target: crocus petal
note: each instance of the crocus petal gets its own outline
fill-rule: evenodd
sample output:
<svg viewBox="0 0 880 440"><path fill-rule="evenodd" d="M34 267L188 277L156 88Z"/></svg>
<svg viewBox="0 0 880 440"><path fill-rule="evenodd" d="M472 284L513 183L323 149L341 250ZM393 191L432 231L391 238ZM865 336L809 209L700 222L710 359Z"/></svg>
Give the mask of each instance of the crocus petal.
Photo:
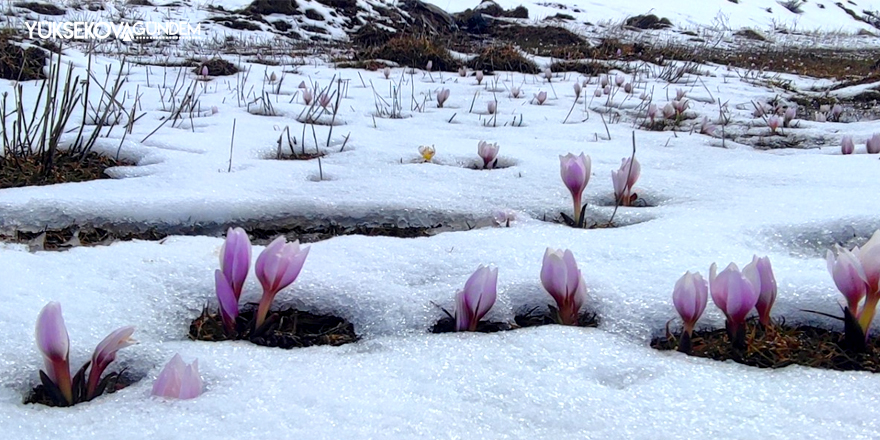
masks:
<svg viewBox="0 0 880 440"><path fill-rule="evenodd" d="M553 251L549 248L546 249L541 272L541 280L544 287L559 305L564 301L566 293L567 272L561 251Z"/></svg>
<svg viewBox="0 0 880 440"><path fill-rule="evenodd" d="M191 399L199 396L202 392L202 382L198 368L198 360L196 359L190 365L186 366L181 376L179 398L182 399Z"/></svg>
<svg viewBox="0 0 880 440"><path fill-rule="evenodd" d="M481 290L480 300L475 311L475 317L478 321L488 313L496 301L497 297L497 284L498 268L486 268L486 273L483 278L483 285L481 286Z"/></svg>
<svg viewBox="0 0 880 440"><path fill-rule="evenodd" d="M227 327L233 327L239 312L238 301L227 279L220 270L215 270L215 285L216 293L220 307L222 318Z"/></svg>
<svg viewBox="0 0 880 440"><path fill-rule="evenodd" d="M251 244L246 232L241 228L229 228L226 239L221 249L221 269L231 285L236 299L240 298L241 292L249 271L251 258Z"/></svg>
<svg viewBox="0 0 880 440"><path fill-rule="evenodd" d="M179 354L175 354L169 362L165 366L157 378L154 382L151 394L155 396L176 398L180 395L182 374L186 366Z"/></svg>
<svg viewBox="0 0 880 440"><path fill-rule="evenodd" d="M285 249L285 254L280 263L283 268L283 272L277 275L278 279L277 290L280 291L294 282L302 270L305 260L309 253L310 247L300 249L299 242L295 241L294 243L290 243Z"/></svg>
<svg viewBox="0 0 880 440"><path fill-rule="evenodd" d="M455 298L456 302L455 311L456 331L467 331L470 327L471 322L473 319L473 315L470 308L467 303L467 299L465 295L465 291L462 290L457 293Z"/></svg>
<svg viewBox="0 0 880 440"><path fill-rule="evenodd" d="M716 262L710 266L709 282L711 295L713 301L720 310L726 314L726 309L727 295L723 285L718 281L717 268Z"/></svg>
<svg viewBox="0 0 880 440"><path fill-rule="evenodd" d="M866 276L866 280L868 284L868 294L875 294L880 292L880 230L876 230L868 242L860 249L858 256L860 262Z"/></svg>
<svg viewBox="0 0 880 440"><path fill-rule="evenodd" d="M565 263L566 273L565 281L566 283L565 291L567 297L572 297L574 294L579 284L580 274L577 264L572 252L570 250L566 249L563 254L563 262Z"/></svg>
<svg viewBox="0 0 880 440"><path fill-rule="evenodd" d="M60 303L52 301L48 303L41 311L38 315L35 334L38 348L48 360L59 361L67 361L69 352L69 337L62 314Z"/></svg>

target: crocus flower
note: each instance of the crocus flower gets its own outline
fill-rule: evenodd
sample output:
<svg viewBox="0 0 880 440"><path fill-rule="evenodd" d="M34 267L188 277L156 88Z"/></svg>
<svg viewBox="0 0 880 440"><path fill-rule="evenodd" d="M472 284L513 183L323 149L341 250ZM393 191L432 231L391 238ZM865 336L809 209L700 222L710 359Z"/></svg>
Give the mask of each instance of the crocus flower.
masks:
<svg viewBox="0 0 880 440"><path fill-rule="evenodd" d="M865 296L868 288L867 277L860 261L858 257L848 250L835 245L838 254L836 258L832 251L828 250L826 254L826 260L828 269L836 286L846 299L848 308L853 316L857 316L859 313L858 305Z"/></svg>
<svg viewBox="0 0 880 440"><path fill-rule="evenodd" d="M573 253L569 250L553 250L547 248L544 255L541 273L542 285L553 298L557 305L559 323L565 325L577 325L579 318L579 312L586 299L586 284L574 258Z"/></svg>
<svg viewBox="0 0 880 440"><path fill-rule="evenodd" d="M386 79L389 79L391 74L391 70L390 67L385 67L383 70L383 74Z"/></svg>
<svg viewBox="0 0 880 440"><path fill-rule="evenodd" d="M304 104L308 106L309 104L310 106L312 101L314 97L314 96L312 91L308 89L304 89L302 95Z"/></svg>
<svg viewBox="0 0 880 440"><path fill-rule="evenodd" d="M662 111L664 118L669 119L673 119L676 115L676 110L672 103L667 103L662 109Z"/></svg>
<svg viewBox="0 0 880 440"><path fill-rule="evenodd" d="M632 188L640 175L640 164L636 158L623 158L620 169L611 171L616 203L625 206L629 206L631 201L631 196Z"/></svg>
<svg viewBox="0 0 880 440"><path fill-rule="evenodd" d="M866 149L868 154L875 154L880 153L880 133L876 133L866 141Z"/></svg>
<svg viewBox="0 0 880 440"><path fill-rule="evenodd" d="M301 82L298 86L299 89L307 89L308 87L304 81L301 81Z"/></svg>
<svg viewBox="0 0 880 440"><path fill-rule="evenodd" d="M175 354L162 370L153 385L151 394L155 396L180 399L191 399L199 396L202 392L202 382L198 368L198 359L194 360L190 365L185 364L179 354Z"/></svg>
<svg viewBox="0 0 880 440"><path fill-rule="evenodd" d="M770 128L772 133L775 133L778 128L780 124L779 118L775 115L772 115L768 117L767 122L768 127Z"/></svg>
<svg viewBox="0 0 880 440"><path fill-rule="evenodd" d="M816 122L818 122L822 123L827 122L827 117L825 113L819 112L814 112L814 118Z"/></svg>
<svg viewBox="0 0 880 440"><path fill-rule="evenodd" d="M676 282L673 293L673 301L676 309L684 322L685 331L690 333L693 331L695 324L704 311L708 300L708 284L698 272L694 274L688 271Z"/></svg>
<svg viewBox="0 0 880 440"><path fill-rule="evenodd" d="M575 82L573 86L576 99L580 97L582 90L580 83L576 82Z"/></svg>
<svg viewBox="0 0 880 440"><path fill-rule="evenodd" d="M552 70L549 68L548 68L543 71L543 75L545 79L549 82L552 80L553 76Z"/></svg>
<svg viewBox="0 0 880 440"><path fill-rule="evenodd" d="M433 66L432 60L429 60L426 64L426 69L427 71L431 71Z"/></svg>
<svg viewBox="0 0 880 440"><path fill-rule="evenodd" d="M841 143L841 153L845 155L849 154L853 154L855 146L853 140L851 136L843 136Z"/></svg>
<svg viewBox="0 0 880 440"><path fill-rule="evenodd" d="M647 109L647 115L651 122L653 124L658 113L658 109L656 105L654 104L650 104Z"/></svg>
<svg viewBox="0 0 880 440"><path fill-rule="evenodd" d="M686 91L682 89L678 88L680 89L676 89L676 99L677 101L681 101L685 98L686 94Z"/></svg>
<svg viewBox="0 0 880 440"><path fill-rule="evenodd" d="M431 161L435 154L435 150L433 146L421 145L418 150L423 159L427 162Z"/></svg>
<svg viewBox="0 0 880 440"><path fill-rule="evenodd" d="M625 78L621 75L616 75L615 79L615 83L617 87L622 87L625 81Z"/></svg>
<svg viewBox="0 0 880 440"><path fill-rule="evenodd" d="M330 96L325 93L322 93L318 98L320 106L326 108L330 105L331 101L331 100Z"/></svg>
<svg viewBox="0 0 880 440"><path fill-rule="evenodd" d="M133 345L136 341L130 338L136 328L127 325L112 332L99 343L92 355L89 375L87 383L87 389L86 400L90 400L97 396L100 390L98 388L103 373L111 362L115 360L117 351L121 349Z"/></svg>
<svg viewBox="0 0 880 440"><path fill-rule="evenodd" d="M263 323L276 293L294 282L300 273L310 248L301 248L298 240L288 244L286 237L281 236L272 241L257 258L255 269L255 273L263 288L263 293L258 307L255 328L259 328Z"/></svg>
<svg viewBox="0 0 880 440"><path fill-rule="evenodd" d="M582 153L578 156L569 153L564 156L559 156L560 160L560 169L562 180L571 193L574 207L574 221L576 225L580 224L582 194L589 181L591 170L591 158Z"/></svg>
<svg viewBox="0 0 880 440"><path fill-rule="evenodd" d="M705 135L712 136L716 128L715 125L710 122L707 117L704 116L701 123L700 129L700 133Z"/></svg>
<svg viewBox="0 0 880 440"><path fill-rule="evenodd" d="M775 301L777 293L777 284L769 258L765 257L759 258L755 255L750 263L743 268L742 273L751 283L758 296L755 307L758 313L760 323L765 326L770 325L770 312Z"/></svg>
<svg viewBox="0 0 880 440"><path fill-rule="evenodd" d="M600 77L600 84L602 88L603 88L609 85L610 81L608 75L604 75Z"/></svg>
<svg viewBox="0 0 880 440"><path fill-rule="evenodd" d="M513 98L519 98L521 91L522 90L518 87L513 87L510 89L510 93Z"/></svg>
<svg viewBox="0 0 880 440"><path fill-rule="evenodd" d="M201 76L203 77L207 77L209 74L209 70L207 66L208 65L203 65L202 69L201 70Z"/></svg>
<svg viewBox="0 0 880 440"><path fill-rule="evenodd" d="M444 88L439 91L438 91L436 96L438 107L438 108L442 108L444 104L450 95L450 90L445 88Z"/></svg>
<svg viewBox="0 0 880 440"><path fill-rule="evenodd" d="M601 97L603 94L603 89L601 88L597 88L594 92L594 96L597 97Z"/></svg>
<svg viewBox="0 0 880 440"><path fill-rule="evenodd" d="M496 143L490 143L481 140L478 144L478 155L482 158L485 169L493 169L495 162L499 149L499 145Z"/></svg>
<svg viewBox="0 0 880 440"><path fill-rule="evenodd" d="M880 300L880 230L876 230L872 237L860 250L858 247L854 248L853 253L859 260L866 276L866 299L859 317L859 322L866 336L875 314L877 305Z"/></svg>
<svg viewBox="0 0 880 440"><path fill-rule="evenodd" d="M497 107L497 102L493 100L494 101L488 101L487 104L487 113L490 114L495 114Z"/></svg>
<svg viewBox="0 0 880 440"><path fill-rule="evenodd" d="M269 78L269 82L272 83L274 83L276 80L277 82L277 76L275 72L272 72Z"/></svg>
<svg viewBox="0 0 880 440"><path fill-rule="evenodd" d="M463 289L457 293L456 298L455 318L457 331L475 331L479 322L488 312L495 303L497 295L497 279L498 269L481 266L468 279Z"/></svg>
<svg viewBox="0 0 880 440"><path fill-rule="evenodd" d="M228 229L226 238L220 250L220 268L232 288L236 304L241 295L242 289L248 275L252 253L251 252L251 244L247 233L240 227Z"/></svg>
<svg viewBox="0 0 880 440"><path fill-rule="evenodd" d="M786 109L783 115L783 127L784 127L788 128L791 121L795 118L796 114L796 107L792 106Z"/></svg>
<svg viewBox="0 0 880 440"><path fill-rule="evenodd" d="M831 111L831 115L833 120L835 121L839 121L843 111L843 107L839 104L835 104L832 108Z"/></svg>
<svg viewBox="0 0 880 440"><path fill-rule="evenodd" d="M460 67L462 68L459 68L458 72L461 77L466 77L467 75L467 69L464 67Z"/></svg>
<svg viewBox="0 0 880 440"><path fill-rule="evenodd" d="M758 295L751 283L740 271L736 264L732 263L721 273L717 273L717 266L714 262L710 268L710 275L709 280L711 295L714 302L727 318L727 330L733 345L740 348L745 347L744 330L745 319L751 309L755 307L758 299Z"/></svg>
<svg viewBox="0 0 880 440"><path fill-rule="evenodd" d="M606 95L610 95L611 91L611 87L610 85L606 85L603 89L603 94Z"/></svg>
<svg viewBox="0 0 880 440"><path fill-rule="evenodd" d="M681 114L685 112L689 105L689 102L686 100L676 100L671 103L676 112L676 114Z"/></svg>
<svg viewBox="0 0 880 440"><path fill-rule="evenodd" d="M538 104L538 105L542 105L545 101L547 97L547 92L545 91L540 91L535 97L535 99Z"/></svg>
<svg viewBox="0 0 880 440"><path fill-rule="evenodd" d="M228 280L219 269L215 271L215 289L220 308L221 316L225 328L228 334L234 332L236 325L236 320L239 314L238 299L235 295L233 289Z"/></svg>
<svg viewBox="0 0 880 440"><path fill-rule="evenodd" d="M482 70L477 70L475 74L475 77L479 86L481 83L484 77L484 74Z"/></svg>
<svg viewBox="0 0 880 440"><path fill-rule="evenodd" d="M60 303L53 301L44 306L37 318L35 334L37 346L43 355L46 375L58 388L69 405L73 403L73 394L69 363L69 337L62 314Z"/></svg>
<svg viewBox="0 0 880 440"><path fill-rule="evenodd" d="M625 83L623 87L625 93L630 94L633 92L633 87L631 83Z"/></svg>

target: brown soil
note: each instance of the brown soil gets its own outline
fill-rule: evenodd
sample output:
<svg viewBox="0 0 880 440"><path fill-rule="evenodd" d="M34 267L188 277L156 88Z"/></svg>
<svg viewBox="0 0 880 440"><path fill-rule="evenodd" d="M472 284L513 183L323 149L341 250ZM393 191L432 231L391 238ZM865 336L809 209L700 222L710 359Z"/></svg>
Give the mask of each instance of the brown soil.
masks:
<svg viewBox="0 0 880 440"><path fill-rule="evenodd" d="M805 325L797 326L778 325L765 329L756 323L750 322L747 326L746 336L747 348L743 350L734 349L730 343L725 329L695 331L692 341L692 355L721 361L730 360L747 365L762 368L780 368L792 365L800 365L809 367L845 371L855 370L860 371L880 372L880 350L873 349L877 339L868 342L868 349L866 353L856 353L845 348L843 333ZM651 347L661 350L677 350L679 336L667 332L667 337L654 339L651 343Z"/></svg>
<svg viewBox="0 0 880 440"><path fill-rule="evenodd" d="M188 336L194 340L208 341L247 340L258 345L288 349L322 345L337 346L358 341L359 337L355 334L353 325L342 318L328 315L318 315L293 309L287 309L270 313L261 329L254 330L253 325L255 308L247 308L241 312L237 321L236 334L230 335L226 333L219 313L210 313L207 309L191 323Z"/></svg>
<svg viewBox="0 0 880 440"><path fill-rule="evenodd" d="M0 157L0 189L28 186L37 186L73 182L78 182L109 178L103 172L108 168L116 166L129 166L133 164L103 156L96 153L90 153L82 160L76 155L72 155L61 150L56 155L53 166L47 174L40 157L35 155L26 157L4 156Z"/></svg>

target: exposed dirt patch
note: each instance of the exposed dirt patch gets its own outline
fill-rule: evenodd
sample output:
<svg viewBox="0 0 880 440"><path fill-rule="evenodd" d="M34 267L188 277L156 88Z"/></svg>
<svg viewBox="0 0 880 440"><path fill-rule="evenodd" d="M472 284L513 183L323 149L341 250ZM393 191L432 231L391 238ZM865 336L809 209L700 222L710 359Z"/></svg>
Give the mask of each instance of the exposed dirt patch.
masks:
<svg viewBox="0 0 880 440"><path fill-rule="evenodd" d="M399 36L390 39L384 44L378 47L364 51L360 54L359 59L375 58L393 61L401 65L415 67L424 68L430 60L433 65L432 70L451 71L457 70L460 65L458 61L454 59L444 45L424 37Z"/></svg>
<svg viewBox="0 0 880 440"><path fill-rule="evenodd" d="M133 374L127 370L108 373L103 376L99 385L97 394L94 398L100 397L105 394L111 394L138 382L143 377ZM39 404L53 407L68 406L66 402L61 397L57 387L52 388L51 383L37 385L24 399L24 404ZM92 400L86 398L87 393L85 375L85 369L88 363L72 378L74 405Z"/></svg>
<svg viewBox="0 0 880 440"><path fill-rule="evenodd" d="M746 338L747 346L745 350L733 348L725 329L695 331L692 340L692 355L721 361L730 360L747 365L762 368L781 368L791 365L800 365L809 367L845 371L861 371L880 372L880 350L873 349L878 340L869 341L867 353L856 353L845 348L843 333L810 326L792 326L780 325L765 329L755 323L747 323ZM677 350L679 337L668 333L665 338L654 339L651 343L651 347L661 350Z"/></svg>
<svg viewBox="0 0 880 440"><path fill-rule="evenodd" d="M575 49L584 54L589 52L591 46L585 39L564 28L556 26L531 26L506 25L494 27L491 31L490 35L499 41L516 45L526 52L540 56L559 56L553 52L562 48L568 51Z"/></svg>
<svg viewBox="0 0 880 440"><path fill-rule="evenodd" d="M554 72L578 72L587 76L595 76L609 72L609 67L601 63L590 61L558 61L550 64L550 69Z"/></svg>
<svg viewBox="0 0 880 440"><path fill-rule="evenodd" d="M628 18L625 21L625 25L631 27L644 30L657 29L664 29L672 26L671 21L666 18L659 18L653 14L646 15L639 15Z"/></svg>
<svg viewBox="0 0 880 440"><path fill-rule="evenodd" d="M556 313L556 309L552 306L548 306L548 310L538 311L538 307L529 310L525 310L515 315L513 323L505 322L480 321L475 332L486 333L491 333L530 327L557 324ZM442 309L446 316L435 323L429 331L436 334L456 332L455 320L452 314L444 309ZM599 322L595 313L585 312L579 316L578 326L583 327L597 327Z"/></svg>
<svg viewBox="0 0 880 440"><path fill-rule="evenodd" d="M66 13L64 9L53 4L34 2L15 2L13 5L20 8L27 9L41 15L63 16Z"/></svg>
<svg viewBox="0 0 880 440"><path fill-rule="evenodd" d="M3 32L0 36L0 78L9 80L22 81L27 81L37 79L46 79L43 68L46 63L47 55L45 51L38 48L32 47L25 49L10 40L11 32Z"/></svg>
<svg viewBox="0 0 880 440"><path fill-rule="evenodd" d="M39 186L59 183L78 182L109 178L103 172L108 168L116 166L129 166L133 164L99 155L95 153L89 153L82 161L78 155L72 155L64 151L56 152L53 166L47 169L39 156L33 156L19 157L11 155L7 156L0 156L0 189L28 186Z"/></svg>
<svg viewBox="0 0 880 440"><path fill-rule="evenodd" d="M231 63L220 58L214 58L210 60L201 62L192 72L198 75L202 74L203 67L208 67L208 76L224 76L233 75L239 72L238 67Z"/></svg>
<svg viewBox="0 0 880 440"><path fill-rule="evenodd" d="M298 9L298 3L294 0L255 0L240 12L252 15L267 15L271 14L294 15L299 15L303 14Z"/></svg>
<svg viewBox="0 0 880 440"><path fill-rule="evenodd" d="M540 72L536 63L524 57L521 52L511 45L506 45L498 46L494 45L486 48L476 57L472 58L467 64L469 68L491 72L496 70L511 71L534 74Z"/></svg>
<svg viewBox="0 0 880 440"><path fill-rule="evenodd" d="M210 313L207 309L191 323L188 335L192 340L209 341L246 340L258 345L288 349L322 345L336 346L356 342L359 338L355 333L353 324L341 318L329 315L319 315L293 309L287 309L269 313L265 323L258 329L254 329L255 307L246 307L240 313L236 322L236 330L234 334L227 334L219 313Z"/></svg>

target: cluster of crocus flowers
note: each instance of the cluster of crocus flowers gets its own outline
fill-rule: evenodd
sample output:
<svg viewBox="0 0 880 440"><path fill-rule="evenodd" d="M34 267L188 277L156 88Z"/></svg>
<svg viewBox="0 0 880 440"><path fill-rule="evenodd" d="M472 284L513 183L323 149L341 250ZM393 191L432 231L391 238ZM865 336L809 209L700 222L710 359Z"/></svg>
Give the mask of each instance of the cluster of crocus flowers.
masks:
<svg viewBox="0 0 880 440"><path fill-rule="evenodd" d="M623 158L619 169L611 171L612 180L616 204L623 206L630 206L637 197L632 191L634 185L640 175L640 171L641 167L638 161L634 156L629 158Z"/></svg>
<svg viewBox="0 0 880 440"><path fill-rule="evenodd" d="M165 366L153 384L151 394L154 396L178 399L191 399L197 397L202 393L203 387L201 378L199 372L197 359L190 364L186 364L182 359L179 354L175 354L172 358Z"/></svg>
<svg viewBox="0 0 880 440"><path fill-rule="evenodd" d="M769 258L765 256L760 258L755 255L750 263L741 270L735 263L730 263L720 274L715 263L711 264L708 284L699 273L693 274L687 272L677 281L673 293L673 302L684 323L684 332L679 344L679 351L689 352L694 326L704 311L707 301L707 290L711 292L712 300L725 316L725 325L729 339L735 348L742 349L746 347L745 336L745 326L746 318L752 309L757 309L760 323L766 327L772 324L770 313L776 299L777 291L777 284Z"/></svg>
<svg viewBox="0 0 880 440"><path fill-rule="evenodd" d="M830 249L826 255L826 259L829 271L838 289L845 297L847 304L844 312L846 325L845 327L847 344L855 345L851 348L863 350L870 326L876 313L876 309L880 296L880 230L878 230L862 248L857 246L850 250L837 246L837 257Z"/></svg>
<svg viewBox="0 0 880 440"><path fill-rule="evenodd" d="M53 402L59 406L68 406L92 399L103 393L108 378L101 379L103 373L116 356L117 351L135 343L130 337L134 331L134 327L122 327L112 332L98 344L92 356L91 361L86 363L75 376L71 376L69 361L69 337L63 317L60 304L56 302L49 302L41 311L37 319L35 334L37 346L44 358L45 371L40 372L41 380ZM87 380L85 377L85 370L90 368Z"/></svg>
<svg viewBox="0 0 880 440"><path fill-rule="evenodd" d="M491 143L481 140L478 144L478 154L482 160L483 164L483 169L493 169L497 164L497 156L500 148L497 143Z"/></svg>
<svg viewBox="0 0 880 440"><path fill-rule="evenodd" d="M582 227L584 222L583 215L585 208L582 204L582 195L589 181L591 173L591 158L582 153L578 156L569 153L564 156L559 156L560 162L560 170L562 181L571 193L574 211L573 220L575 226Z"/></svg>
<svg viewBox="0 0 880 440"><path fill-rule="evenodd" d="M586 284L571 250L554 250L547 248L544 255L541 273L542 284L546 291L552 296L556 303L556 318L558 323L564 325L577 325L579 321L579 313L586 299Z"/></svg>
<svg viewBox="0 0 880 440"><path fill-rule="evenodd" d="M486 267L481 265L467 280L463 289L457 293L456 298L455 315L454 313L456 331L476 331L479 322L489 311L495 303L497 296L497 279L498 269Z"/></svg>
<svg viewBox="0 0 880 440"><path fill-rule="evenodd" d="M254 322L254 330L260 329L266 320L270 306L278 292L293 283L301 271L310 248L301 248L298 241L288 243L284 236L275 239L258 256L255 267L255 273L263 289ZM251 245L245 231L240 228L230 228L221 251L221 268L215 271L216 292L220 306L221 316L227 333L232 334L237 330L236 322L239 312L239 302L242 287L247 277L251 256Z"/></svg>

